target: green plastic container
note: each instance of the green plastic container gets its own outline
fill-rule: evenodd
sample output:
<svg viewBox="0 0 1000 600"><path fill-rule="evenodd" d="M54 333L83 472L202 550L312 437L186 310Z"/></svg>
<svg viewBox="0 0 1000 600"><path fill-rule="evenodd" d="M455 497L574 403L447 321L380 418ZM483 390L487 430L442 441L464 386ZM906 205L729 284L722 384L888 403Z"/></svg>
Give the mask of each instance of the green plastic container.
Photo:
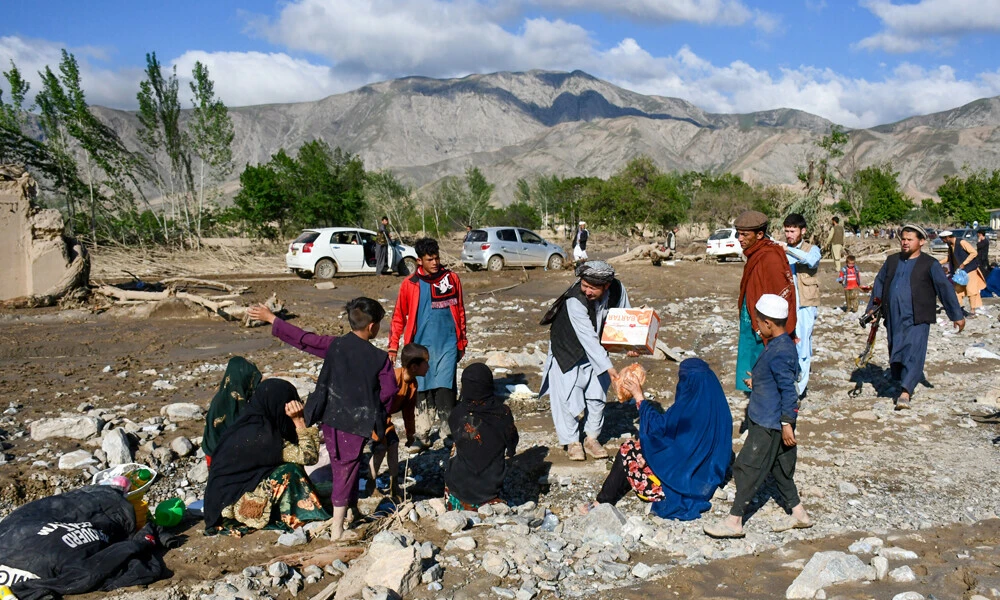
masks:
<svg viewBox="0 0 1000 600"><path fill-rule="evenodd" d="M175 497L159 503L155 509L154 518L154 522L161 527L173 527L179 524L183 518L186 506L181 498Z"/></svg>

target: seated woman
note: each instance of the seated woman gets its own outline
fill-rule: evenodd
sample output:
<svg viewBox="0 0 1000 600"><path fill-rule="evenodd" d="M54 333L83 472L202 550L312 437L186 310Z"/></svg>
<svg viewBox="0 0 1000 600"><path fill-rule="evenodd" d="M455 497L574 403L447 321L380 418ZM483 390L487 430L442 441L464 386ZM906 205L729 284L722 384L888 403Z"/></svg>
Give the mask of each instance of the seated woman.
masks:
<svg viewBox="0 0 1000 600"><path fill-rule="evenodd" d="M473 363L464 370L461 380L462 387L460 401L450 414L449 421L454 441L452 452L445 478L445 496L450 510L475 510L481 505L504 502L499 497L507 467L505 459L514 457L519 437L510 408L494 395L494 382L491 369L482 363Z"/></svg>
<svg viewBox="0 0 1000 600"><path fill-rule="evenodd" d="M581 506L581 512L586 512L599 503L616 504L631 488L643 501L652 502L652 512L663 518L693 520L709 509L714 492L723 482L732 457L732 416L725 396L718 379L706 362L692 357L683 361L680 366L675 401L666 411L661 411L656 403L644 401L642 386L633 382L629 388L638 406L640 422L638 440L629 440L622 445L609 474L595 502Z"/></svg>
<svg viewBox="0 0 1000 600"><path fill-rule="evenodd" d="M211 467L211 459L223 433L239 416L262 378L261 373L254 364L242 357L237 356L230 359L218 390L212 400L207 413L202 445L207 464Z"/></svg>
<svg viewBox="0 0 1000 600"><path fill-rule="evenodd" d="M204 514L207 534L227 532L237 537L259 528L290 530L300 527L307 521L330 520L330 514L322 508L319 498L301 466L315 463L318 459L318 434L315 428L308 428L303 417L303 406L293 385L281 379L269 379L258 386L249 404L238 419L224 433L215 452L205 493Z"/></svg>

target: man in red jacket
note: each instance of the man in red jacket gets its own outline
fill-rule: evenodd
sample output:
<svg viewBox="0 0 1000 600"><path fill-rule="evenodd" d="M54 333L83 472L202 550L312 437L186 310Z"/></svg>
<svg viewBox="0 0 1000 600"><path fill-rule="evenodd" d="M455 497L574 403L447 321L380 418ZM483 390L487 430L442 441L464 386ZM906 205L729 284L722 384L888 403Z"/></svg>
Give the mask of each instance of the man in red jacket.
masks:
<svg viewBox="0 0 1000 600"><path fill-rule="evenodd" d="M417 378L420 401L426 410L437 413L440 437L444 439L450 435L448 418L456 403L456 380L457 364L463 356L467 344L464 302L460 280L455 273L441 266L438 242L430 238L422 238L415 243L418 266L417 272L402 282L392 316L389 345L389 357L394 362L403 337L402 345L418 342L429 350L429 369L425 376Z"/></svg>

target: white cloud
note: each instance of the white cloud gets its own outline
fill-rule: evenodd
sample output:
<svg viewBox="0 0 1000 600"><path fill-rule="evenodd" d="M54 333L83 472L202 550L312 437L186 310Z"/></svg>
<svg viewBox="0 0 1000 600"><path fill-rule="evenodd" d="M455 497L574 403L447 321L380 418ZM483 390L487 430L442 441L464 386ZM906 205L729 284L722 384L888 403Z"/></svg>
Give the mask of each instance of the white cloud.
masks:
<svg viewBox="0 0 1000 600"><path fill-rule="evenodd" d="M16 36L0 36L0 65L3 71L9 70L11 61L15 63L22 75L31 85L28 103L33 102L34 95L41 87L40 73L48 65L57 75L63 47L76 56L80 70L81 82L89 103L118 107L134 105L141 73L139 68L114 70L103 67L98 64L107 59L107 50L91 47L72 48L65 45L46 40L23 38ZM8 91L7 81L1 78L0 87Z"/></svg>
<svg viewBox="0 0 1000 600"><path fill-rule="evenodd" d="M545 8L552 8L590 11L624 16L638 20L660 22L689 22L704 25L742 25L754 19L754 12L741 2L736 0L621 0L617 1L597 0L526 0L526 3Z"/></svg>
<svg viewBox="0 0 1000 600"><path fill-rule="evenodd" d="M849 127L867 127L895 121L909 116L947 110L982 97L1000 95L1000 70L980 74L974 79L960 79L950 66L929 69L906 63L896 68L889 76L877 81L849 77L831 70L805 66L781 69L774 73L755 68L742 60L719 66L712 64L685 47L672 56L654 57L630 40L622 45L594 56L593 72L627 88L644 93L683 98L710 112L739 113L782 108L793 108L816 114Z"/></svg>
<svg viewBox="0 0 1000 600"><path fill-rule="evenodd" d="M1000 0L922 0L916 3L896 4L889 0L865 0L860 3L882 21L884 30L860 41L855 46L870 50L880 49L892 53L908 53L923 50L937 50L953 46L962 35L989 32L1000 32Z"/></svg>

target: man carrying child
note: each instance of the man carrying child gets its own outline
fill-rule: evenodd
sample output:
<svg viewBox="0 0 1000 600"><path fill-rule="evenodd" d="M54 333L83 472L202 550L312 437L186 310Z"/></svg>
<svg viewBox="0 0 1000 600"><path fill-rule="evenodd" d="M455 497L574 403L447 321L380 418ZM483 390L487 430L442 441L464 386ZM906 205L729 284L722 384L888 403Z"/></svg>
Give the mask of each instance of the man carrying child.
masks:
<svg viewBox="0 0 1000 600"><path fill-rule="evenodd" d="M755 364L750 378L744 382L751 390L747 413L748 434L743 446L732 467L736 495L729 516L724 520L704 525L706 535L717 538L744 538L743 518L752 499L769 474L773 476L777 487L791 513L772 529L776 531L811 527L812 523L801 502L793 479L796 463L796 448L795 427L798 410L798 396L796 384L800 368L795 344L786 331L786 322L789 316L789 303L778 295L764 293L755 304L755 313L760 335L765 343L765 349Z"/></svg>

